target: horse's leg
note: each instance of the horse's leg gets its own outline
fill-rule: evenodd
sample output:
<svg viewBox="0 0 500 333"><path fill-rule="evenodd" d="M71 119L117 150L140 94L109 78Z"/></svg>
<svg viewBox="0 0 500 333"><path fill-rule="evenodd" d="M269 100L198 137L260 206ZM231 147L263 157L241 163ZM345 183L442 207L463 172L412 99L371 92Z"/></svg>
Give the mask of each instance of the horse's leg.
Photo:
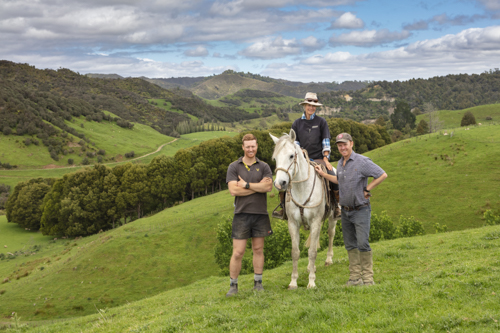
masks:
<svg viewBox="0 0 500 333"><path fill-rule="evenodd" d="M289 290L297 289L298 269L298 261L300 257L300 251L299 247L300 241L300 231L299 233L300 225L295 221L294 221L290 214L288 217L288 224L289 232L291 237L292 245L292 253L291 251L293 268L291 277L291 281L289 285Z"/></svg>
<svg viewBox="0 0 500 333"><path fill-rule="evenodd" d="M316 276L315 277L316 268L315 263L317 255L317 251L318 245L322 222L320 217L315 217L311 225L310 237L311 241L308 254L309 260L308 268L309 274L309 283L307 288L316 288L315 280Z"/></svg>
<svg viewBox="0 0 500 333"><path fill-rule="evenodd" d="M325 262L325 266L329 266L329 265L333 264L333 241L335 236L337 220L333 216L334 212L332 211L329 216L328 219L328 230L329 242L326 261Z"/></svg>

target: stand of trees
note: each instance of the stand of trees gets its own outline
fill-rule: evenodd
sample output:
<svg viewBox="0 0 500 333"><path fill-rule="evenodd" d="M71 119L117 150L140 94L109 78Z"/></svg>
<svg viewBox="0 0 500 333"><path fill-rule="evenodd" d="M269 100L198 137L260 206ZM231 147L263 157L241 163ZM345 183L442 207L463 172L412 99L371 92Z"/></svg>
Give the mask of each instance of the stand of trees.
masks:
<svg viewBox="0 0 500 333"><path fill-rule="evenodd" d="M61 179L46 179L40 178L18 183L6 204L8 222L13 222L30 229L40 229L43 234L54 235L79 236L88 235L112 228L133 218L140 218L145 215L176 203L225 189L225 182L228 165L242 155L241 140L245 132L233 138L225 137L206 141L197 146L179 150L173 157L157 156L149 165L128 163L111 168L98 164L80 171L64 175ZM390 138L383 126L365 125L348 120L338 119L328 119L332 137L341 132L351 132L356 143L355 150L361 153L390 143ZM270 137L269 132L279 136L284 132L289 133L292 122L278 124L269 131L252 131L259 143L258 158L270 164L273 169L275 164L271 159L275 144ZM340 154L333 148L332 153L333 159L340 159Z"/></svg>

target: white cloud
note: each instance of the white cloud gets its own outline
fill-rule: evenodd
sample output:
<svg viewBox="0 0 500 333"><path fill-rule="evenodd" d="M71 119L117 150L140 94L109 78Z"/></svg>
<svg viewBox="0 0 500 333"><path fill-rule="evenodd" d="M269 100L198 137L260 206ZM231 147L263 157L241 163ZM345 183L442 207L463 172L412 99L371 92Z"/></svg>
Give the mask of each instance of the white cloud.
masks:
<svg viewBox="0 0 500 333"><path fill-rule="evenodd" d="M280 36L273 40L269 38L262 41L257 42L243 50L239 52L239 54L249 58L268 59L273 59L285 57L289 55L295 55L300 54L302 50L300 46L295 39L284 39Z"/></svg>
<svg viewBox="0 0 500 333"><path fill-rule="evenodd" d="M189 57L204 57L208 55L208 51L205 47L201 46L199 46L194 49L190 49L185 51L184 54L185 55Z"/></svg>
<svg viewBox="0 0 500 333"><path fill-rule="evenodd" d="M500 12L500 2L497 0L476 0L480 3L486 7L487 9L496 11L499 10Z"/></svg>
<svg viewBox="0 0 500 333"><path fill-rule="evenodd" d="M306 80L303 73L312 73L316 81L320 80L329 81L362 80L403 80L413 78L426 78L441 75L464 73L480 73L486 70L493 68L500 58L500 26L484 28L473 28L465 30L457 34L450 34L436 39L432 39L416 42L404 47L382 52L377 52L355 55L348 52L338 52L322 55L318 54L310 57L288 66L275 66L269 65L262 74L274 77L285 77L290 80Z"/></svg>
<svg viewBox="0 0 500 333"><path fill-rule="evenodd" d="M406 39L412 34L405 30L398 32L391 32L386 29L381 30L375 30L353 31L346 33L338 35L334 35L329 39L331 46L340 46L347 45L363 47L370 47L389 43Z"/></svg>
<svg viewBox="0 0 500 333"><path fill-rule="evenodd" d="M326 44L326 42L322 40L320 40L313 36L308 37L300 40L300 43L305 51L308 52L312 52L323 48Z"/></svg>
<svg viewBox="0 0 500 333"><path fill-rule="evenodd" d="M345 12L347 13L342 14L339 18L331 23L331 29L356 29L363 28L365 25L363 21L350 12Z"/></svg>

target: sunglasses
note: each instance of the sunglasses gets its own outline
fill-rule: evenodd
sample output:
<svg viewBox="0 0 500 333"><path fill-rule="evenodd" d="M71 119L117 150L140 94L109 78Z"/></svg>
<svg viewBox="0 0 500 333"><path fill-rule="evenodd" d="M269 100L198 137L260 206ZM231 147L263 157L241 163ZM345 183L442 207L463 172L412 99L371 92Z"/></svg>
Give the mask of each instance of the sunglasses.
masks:
<svg viewBox="0 0 500 333"><path fill-rule="evenodd" d="M317 103L318 101L318 99L306 99L307 102L312 102Z"/></svg>

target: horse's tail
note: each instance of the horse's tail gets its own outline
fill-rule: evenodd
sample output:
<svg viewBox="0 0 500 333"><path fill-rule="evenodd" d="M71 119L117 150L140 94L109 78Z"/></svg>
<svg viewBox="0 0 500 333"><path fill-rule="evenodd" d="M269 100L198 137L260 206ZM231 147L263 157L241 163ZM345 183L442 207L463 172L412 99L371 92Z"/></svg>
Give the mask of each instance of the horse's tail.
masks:
<svg viewBox="0 0 500 333"><path fill-rule="evenodd" d="M310 235L309 235L304 246L306 247L304 248L309 248L311 244L311 239ZM318 239L317 249L320 249L320 239Z"/></svg>

